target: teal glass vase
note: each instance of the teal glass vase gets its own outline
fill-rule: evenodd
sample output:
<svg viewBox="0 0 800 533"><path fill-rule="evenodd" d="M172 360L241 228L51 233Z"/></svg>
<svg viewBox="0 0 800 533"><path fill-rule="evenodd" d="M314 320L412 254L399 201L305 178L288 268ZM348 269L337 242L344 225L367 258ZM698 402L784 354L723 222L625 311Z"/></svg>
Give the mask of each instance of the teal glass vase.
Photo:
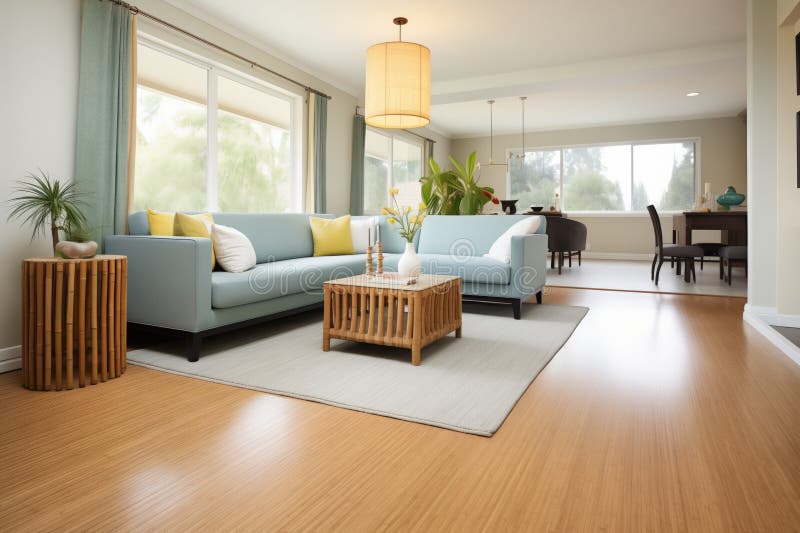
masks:
<svg viewBox="0 0 800 533"><path fill-rule="evenodd" d="M733 186L728 186L725 192L717 197L716 201L722 211L729 211L731 206L737 206L744 202L746 196L737 192Z"/></svg>

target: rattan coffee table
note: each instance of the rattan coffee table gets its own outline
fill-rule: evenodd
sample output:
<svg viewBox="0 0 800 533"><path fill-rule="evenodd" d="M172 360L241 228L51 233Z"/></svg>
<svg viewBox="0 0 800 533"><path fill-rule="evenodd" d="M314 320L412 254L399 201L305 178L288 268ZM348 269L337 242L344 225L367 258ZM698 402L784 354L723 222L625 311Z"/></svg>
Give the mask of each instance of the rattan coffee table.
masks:
<svg viewBox="0 0 800 533"><path fill-rule="evenodd" d="M420 365L422 348L452 332L461 337L462 316L461 297L461 278L457 276L420 275L416 284L399 286L387 282L378 277L361 275L325 282L324 288L323 351L330 351L330 338L407 348L412 351L412 365Z"/></svg>

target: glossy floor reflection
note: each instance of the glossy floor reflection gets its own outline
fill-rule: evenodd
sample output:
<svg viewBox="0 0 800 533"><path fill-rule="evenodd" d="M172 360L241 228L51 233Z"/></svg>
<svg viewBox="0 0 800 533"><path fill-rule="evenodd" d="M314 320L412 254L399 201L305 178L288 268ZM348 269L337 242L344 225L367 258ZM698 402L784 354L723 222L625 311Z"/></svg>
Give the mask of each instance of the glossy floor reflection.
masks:
<svg viewBox="0 0 800 533"><path fill-rule="evenodd" d="M499 431L489 439L373 415L196 380L131 366L123 378L85 389L56 393L29 392L19 387L19 372L0 375L0 520L4 530L94 529L99 530L242 530L456 531L793 531L800 520L800 369L741 319L743 299L567 289L547 289L544 302L588 306L591 310L568 342L525 393Z"/></svg>

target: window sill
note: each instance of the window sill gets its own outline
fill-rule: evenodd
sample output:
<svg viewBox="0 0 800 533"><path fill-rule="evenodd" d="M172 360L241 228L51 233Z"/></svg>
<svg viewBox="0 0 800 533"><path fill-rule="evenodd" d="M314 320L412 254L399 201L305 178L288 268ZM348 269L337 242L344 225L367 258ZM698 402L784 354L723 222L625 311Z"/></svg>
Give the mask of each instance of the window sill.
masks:
<svg viewBox="0 0 800 533"><path fill-rule="evenodd" d="M570 218L649 218L649 214L645 211L629 212L604 212L582 211L565 211L564 214ZM666 218L676 214L680 214L684 211L659 211L659 218Z"/></svg>

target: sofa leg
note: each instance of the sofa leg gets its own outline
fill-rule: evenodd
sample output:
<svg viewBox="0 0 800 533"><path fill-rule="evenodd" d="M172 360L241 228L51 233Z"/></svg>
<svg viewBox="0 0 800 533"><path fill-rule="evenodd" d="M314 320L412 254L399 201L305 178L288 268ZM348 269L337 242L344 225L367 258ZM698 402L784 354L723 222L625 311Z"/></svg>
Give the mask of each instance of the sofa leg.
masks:
<svg viewBox="0 0 800 533"><path fill-rule="evenodd" d="M187 360L190 362L196 362L199 360L200 352L202 344L202 338L201 334L197 333L189 333L186 337L186 346Z"/></svg>
<svg viewBox="0 0 800 533"><path fill-rule="evenodd" d="M515 320L520 320L521 316L521 310L522 300L520 299L514 299L513 301L512 299L512 304L513 312Z"/></svg>
<svg viewBox="0 0 800 533"><path fill-rule="evenodd" d="M543 291L540 291L536 293L536 300L537 304L542 304Z"/></svg>

